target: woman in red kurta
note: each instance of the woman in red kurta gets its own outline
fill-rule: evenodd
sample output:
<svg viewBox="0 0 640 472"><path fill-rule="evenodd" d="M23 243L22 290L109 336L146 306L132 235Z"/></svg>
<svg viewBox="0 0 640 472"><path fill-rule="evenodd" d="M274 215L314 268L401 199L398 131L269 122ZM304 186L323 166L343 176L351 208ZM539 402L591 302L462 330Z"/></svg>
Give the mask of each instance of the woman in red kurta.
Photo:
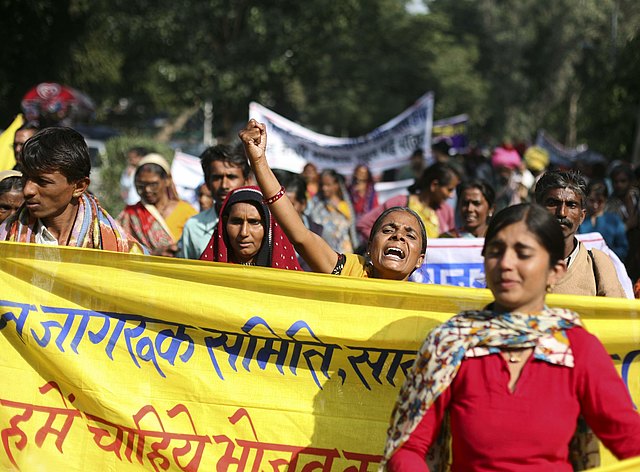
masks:
<svg viewBox="0 0 640 472"><path fill-rule="evenodd" d="M496 300L484 310L463 312L430 332L401 391L394 413L381 469L393 471L433 471L448 470L448 445L452 446L452 471L562 471L583 470L597 465L599 460L597 437L620 459L640 455L640 417L602 344L584 329L578 315L568 310L546 308L544 302L547 289L561 278L566 270L563 257L561 229L555 219L542 207L524 204L507 208L494 217L487 232L483 251L487 284Z"/></svg>

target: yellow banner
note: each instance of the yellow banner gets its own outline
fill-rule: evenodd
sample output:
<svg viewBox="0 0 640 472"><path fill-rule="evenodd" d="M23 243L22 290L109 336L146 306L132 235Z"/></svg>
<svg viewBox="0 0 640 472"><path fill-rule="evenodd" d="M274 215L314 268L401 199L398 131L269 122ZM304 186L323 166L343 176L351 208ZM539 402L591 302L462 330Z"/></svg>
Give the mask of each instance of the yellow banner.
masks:
<svg viewBox="0 0 640 472"><path fill-rule="evenodd" d="M66 248L0 243L0 379L0 470L105 470L330 471L361 472L377 470L388 421L398 390L418 348L429 329L461 310L479 308L491 300L487 290L348 278L260 268ZM601 338L621 372L636 402L640 401L639 369L640 301L550 295L548 303L580 311L589 329ZM637 470L638 461L632 461L609 470ZM609 456L604 456L606 465L616 462Z"/></svg>
<svg viewBox="0 0 640 472"><path fill-rule="evenodd" d="M22 114L18 114L9 127L0 134L0 171L13 169L16 163L14 154L13 145L15 132L23 125L24 121Z"/></svg>

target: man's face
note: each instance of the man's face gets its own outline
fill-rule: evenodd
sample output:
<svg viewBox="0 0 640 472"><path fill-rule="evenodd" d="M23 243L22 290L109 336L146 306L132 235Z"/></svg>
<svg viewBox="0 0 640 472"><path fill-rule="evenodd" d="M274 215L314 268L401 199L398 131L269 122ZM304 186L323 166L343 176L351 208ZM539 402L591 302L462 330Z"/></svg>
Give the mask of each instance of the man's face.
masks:
<svg viewBox="0 0 640 472"><path fill-rule="evenodd" d="M46 222L64 213L69 206L73 199L79 197L87 188L90 180L86 178L74 183L70 183L64 175L57 171L31 176L25 175L23 192L26 206L31 216L44 220Z"/></svg>
<svg viewBox="0 0 640 472"><path fill-rule="evenodd" d="M16 162L21 163L22 161L22 150L26 141L37 132L33 129L26 129L20 130L15 132L13 146Z"/></svg>
<svg viewBox="0 0 640 472"><path fill-rule="evenodd" d="M218 207L222 204L228 193L237 188L247 185L247 182L243 175L242 168L223 161L214 161L210 163L209 175L207 184L211 191L215 202Z"/></svg>
<svg viewBox="0 0 640 472"><path fill-rule="evenodd" d="M561 226L565 240L574 236L586 215L586 210L582 207L582 203L579 195L575 192L567 188L557 188L547 191L542 201L542 205L552 214L556 217Z"/></svg>

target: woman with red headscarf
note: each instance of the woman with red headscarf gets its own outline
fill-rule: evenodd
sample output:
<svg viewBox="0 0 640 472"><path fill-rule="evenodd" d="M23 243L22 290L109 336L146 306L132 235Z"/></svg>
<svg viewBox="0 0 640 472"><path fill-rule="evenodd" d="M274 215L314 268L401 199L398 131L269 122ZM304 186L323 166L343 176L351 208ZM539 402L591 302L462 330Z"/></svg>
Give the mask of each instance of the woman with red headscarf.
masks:
<svg viewBox="0 0 640 472"><path fill-rule="evenodd" d="M218 224L210 241L200 258L202 260L268 267L301 271L294 248L278 224L272 216L261 192L258 187L240 187L229 193L222 206Z"/></svg>

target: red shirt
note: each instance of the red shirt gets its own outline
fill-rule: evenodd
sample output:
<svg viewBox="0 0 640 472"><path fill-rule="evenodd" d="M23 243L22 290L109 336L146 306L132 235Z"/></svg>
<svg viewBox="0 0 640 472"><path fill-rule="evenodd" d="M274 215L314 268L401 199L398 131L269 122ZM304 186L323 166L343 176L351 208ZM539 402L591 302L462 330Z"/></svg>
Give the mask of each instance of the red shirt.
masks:
<svg viewBox="0 0 640 472"><path fill-rule="evenodd" d="M640 455L640 416L634 408L630 397L609 356L597 338L581 328L574 328L567 331L575 359L575 368L554 365L531 357L526 362L513 392L509 391L508 384L510 377L507 364L501 355L495 354L473 358L465 358L453 382L428 411L409 439L391 459L388 468L392 471L428 471L424 458L429 447L436 437L445 411L450 412L453 462L452 471L473 471L477 472L506 470L515 472L546 471L573 471L568 459L568 445L575 431L578 415L582 414L589 425L605 446L621 459Z"/></svg>

